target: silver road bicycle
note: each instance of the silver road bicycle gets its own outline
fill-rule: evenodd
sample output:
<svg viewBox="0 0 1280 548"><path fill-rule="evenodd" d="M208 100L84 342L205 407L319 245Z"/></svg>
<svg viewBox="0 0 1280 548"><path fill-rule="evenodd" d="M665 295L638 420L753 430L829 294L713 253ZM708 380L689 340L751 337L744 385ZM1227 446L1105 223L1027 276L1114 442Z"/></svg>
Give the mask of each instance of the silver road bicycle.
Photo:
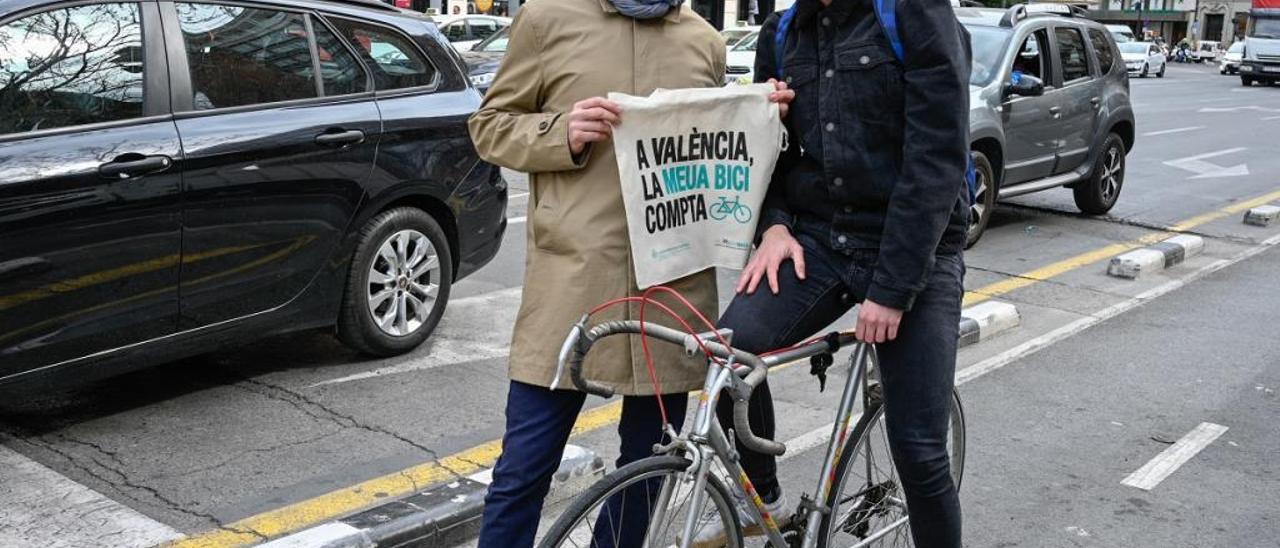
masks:
<svg viewBox="0 0 1280 548"><path fill-rule="evenodd" d="M596 341L615 335L642 335L666 343L681 345L690 356L706 350L718 360L708 360L708 370L692 425L680 434L667 424L668 443L655 446L655 455L629 464L606 475L578 498L563 513L542 539L540 547L656 547L705 548L713 546L744 547L745 537L763 535L771 547L887 547L912 546L905 498L889 448L874 345L858 343L852 333L841 333L762 357L720 344L719 339L732 344L730 330L695 335L654 324L614 320L588 328L585 317L574 327L561 352L556 384L567 365L573 384L587 393L610 398L612 389L582 377L582 361ZM804 495L792 515L770 515L740 466L733 439L754 450L780 456L787 450L784 444L754 436L748 424L747 402L754 388L766 378L769 367L809 359L817 374L825 374L838 347L854 344L845 383L818 478L816 496ZM954 396L948 445L953 479L958 486L963 472L965 435L963 410L958 394ZM723 395L734 400L734 428L725 433L715 415L716 402ZM699 542L699 533L717 520L723 527L724 537ZM759 525L745 531L738 517L738 508Z"/></svg>

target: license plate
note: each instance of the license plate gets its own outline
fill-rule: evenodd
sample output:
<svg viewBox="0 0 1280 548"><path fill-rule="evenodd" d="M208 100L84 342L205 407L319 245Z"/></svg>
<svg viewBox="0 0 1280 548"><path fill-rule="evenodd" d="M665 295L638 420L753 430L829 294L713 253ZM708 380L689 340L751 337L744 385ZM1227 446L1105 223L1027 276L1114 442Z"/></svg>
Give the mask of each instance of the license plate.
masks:
<svg viewBox="0 0 1280 548"><path fill-rule="evenodd" d="M1266 66L1268 67L1263 67L1263 71L1266 72L1280 73L1280 66Z"/></svg>

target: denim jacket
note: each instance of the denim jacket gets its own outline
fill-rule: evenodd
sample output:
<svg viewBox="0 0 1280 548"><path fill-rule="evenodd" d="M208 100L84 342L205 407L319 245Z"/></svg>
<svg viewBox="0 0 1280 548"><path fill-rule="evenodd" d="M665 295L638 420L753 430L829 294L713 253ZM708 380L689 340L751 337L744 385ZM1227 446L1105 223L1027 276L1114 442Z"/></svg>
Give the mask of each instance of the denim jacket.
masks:
<svg viewBox="0 0 1280 548"><path fill-rule="evenodd" d="M810 218L830 225L827 243L835 250L878 249L878 262L867 298L881 305L909 311L917 293L923 289L936 255L960 252L964 245L970 212L964 178L968 157L968 111L970 56L968 36L946 0L898 0L898 26L904 48L904 62L898 60L876 18L872 0L835 0L826 8L817 0L797 0L799 5L784 45L781 77L797 92L787 122L791 145L780 157L766 198L760 231L780 223L794 229L796 218ZM769 16L758 39L755 79L762 82L779 75L774 48L779 14Z"/></svg>

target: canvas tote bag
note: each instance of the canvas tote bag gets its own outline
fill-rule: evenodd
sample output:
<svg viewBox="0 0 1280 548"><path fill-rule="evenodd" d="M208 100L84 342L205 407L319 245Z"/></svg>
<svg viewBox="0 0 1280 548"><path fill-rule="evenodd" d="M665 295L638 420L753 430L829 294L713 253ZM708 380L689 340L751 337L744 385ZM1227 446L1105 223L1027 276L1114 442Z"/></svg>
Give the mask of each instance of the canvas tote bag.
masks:
<svg viewBox="0 0 1280 548"><path fill-rule="evenodd" d="M675 280L711 267L743 268L748 257L768 184L786 136L777 105L767 100L773 85L759 84L718 88L658 90L646 98L611 92L607 98L621 105L621 122L613 129L613 143L618 164L637 284L641 289Z"/></svg>

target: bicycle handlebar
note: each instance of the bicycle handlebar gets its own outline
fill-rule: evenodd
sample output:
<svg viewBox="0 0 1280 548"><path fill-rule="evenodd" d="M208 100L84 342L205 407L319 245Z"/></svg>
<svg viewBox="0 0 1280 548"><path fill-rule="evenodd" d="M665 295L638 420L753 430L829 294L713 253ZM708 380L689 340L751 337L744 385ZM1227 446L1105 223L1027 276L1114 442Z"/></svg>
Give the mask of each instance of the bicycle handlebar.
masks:
<svg viewBox="0 0 1280 548"><path fill-rule="evenodd" d="M692 335L686 332L651 323L641 324L637 321L608 321L587 329L585 323L588 318L584 316L574 327L561 350L557 373L553 388L558 384L560 372L567 363L573 385L587 393L607 398L614 395L614 390L609 386L586 379L583 375L583 361L593 345L602 338L622 334L637 334L693 349L699 348L698 341L714 356L723 360L731 360L743 367L735 369L735 374L747 371L740 382L734 384L730 390L734 403L734 424L737 437L745 447L758 452L778 456L785 454L785 444L755 436L748 422L748 401L753 390L766 378L768 366L799 360L829 351L826 344L813 344L793 349L765 358L735 348L723 346L710 335ZM853 334L840 334L839 339L841 345L853 342Z"/></svg>

